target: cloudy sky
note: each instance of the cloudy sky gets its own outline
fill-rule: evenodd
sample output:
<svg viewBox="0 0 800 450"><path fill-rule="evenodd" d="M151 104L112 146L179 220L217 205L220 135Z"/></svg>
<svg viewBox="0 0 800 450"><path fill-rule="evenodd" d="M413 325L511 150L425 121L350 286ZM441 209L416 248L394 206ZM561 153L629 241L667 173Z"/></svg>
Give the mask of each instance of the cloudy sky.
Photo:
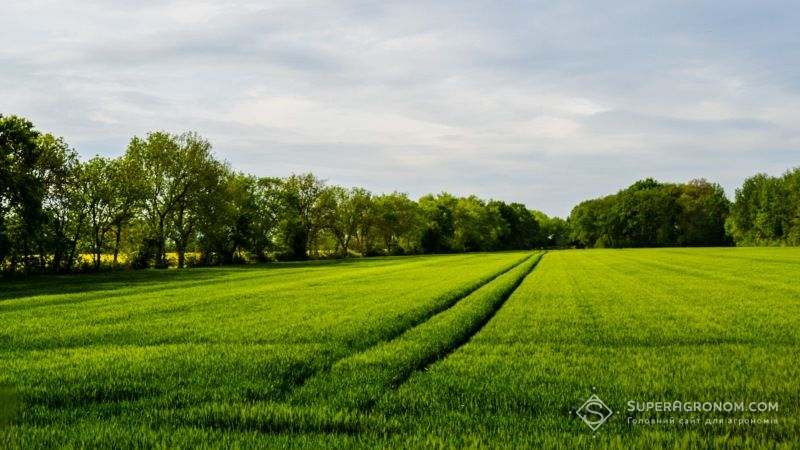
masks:
<svg viewBox="0 0 800 450"><path fill-rule="evenodd" d="M776 174L800 164L800 8L792 1L505 1L261 1L217 0L99 1L31 0L4 4L0 25L0 113L26 116L41 130L63 136L84 156L121 154L131 136L162 129L173 132L196 130L213 142L217 154L237 169L261 175L283 175L311 171L335 184L363 186L377 192L399 190L415 196L442 191L527 203L529 207L564 217L578 201L609 193L647 176L670 182L702 177L721 183L729 194L748 176L757 172Z"/></svg>

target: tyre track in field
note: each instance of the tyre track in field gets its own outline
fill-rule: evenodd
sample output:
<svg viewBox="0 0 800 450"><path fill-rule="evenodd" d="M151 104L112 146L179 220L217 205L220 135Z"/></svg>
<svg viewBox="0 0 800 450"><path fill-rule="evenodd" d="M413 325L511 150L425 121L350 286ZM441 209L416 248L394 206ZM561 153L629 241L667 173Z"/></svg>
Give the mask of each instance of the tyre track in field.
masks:
<svg viewBox="0 0 800 450"><path fill-rule="evenodd" d="M430 366L446 358L450 355L469 343L495 316L498 313L505 303L536 268L546 253L546 251L531 257L537 258L530 268L519 278L515 281L510 289L502 294L501 298L494 306L487 315L482 318L478 324L470 328L468 335L456 340L442 355L433 355L409 373L403 379L398 381L392 388L397 389L407 382L414 372L423 371L427 371Z"/></svg>
<svg viewBox="0 0 800 450"><path fill-rule="evenodd" d="M516 261L487 278L483 281L470 286L458 295L454 296L415 320L410 321L407 326L397 330L392 334L377 342L374 342L367 346L354 349L330 361L321 368L315 370L309 371L302 376L295 380L294 386L287 392L285 393L284 398L291 396L294 390L302 388L305 383L310 379L321 374L329 372L332 367L343 360L352 357L357 354L366 352L372 349L395 339L412 329L416 328L425 324L435 317L447 311L456 305L465 298L471 295L476 291L518 267L537 255L530 255Z"/></svg>
<svg viewBox="0 0 800 450"><path fill-rule="evenodd" d="M494 316L540 262L544 252L540 252L525 257L490 277L484 282L472 287L447 304L387 339L341 357L329 363L323 368L306 374L279 399L270 399L269 403L255 404L244 409L233 405L208 405L192 412L195 422L222 428L252 429L267 433L324 432L359 433L370 415L377 401L390 390L397 389L414 374L445 358L470 341ZM488 309L465 328L459 328L464 320L456 314L450 324L445 314L458 304L495 281L509 284L481 294L489 297L499 292L497 298L489 299ZM404 341L403 338L415 332L434 341ZM437 348L439 334L444 334L445 345ZM527 265L522 274L510 274L515 270ZM422 358L414 354L413 350L422 351ZM498 281L503 275L515 278Z"/></svg>

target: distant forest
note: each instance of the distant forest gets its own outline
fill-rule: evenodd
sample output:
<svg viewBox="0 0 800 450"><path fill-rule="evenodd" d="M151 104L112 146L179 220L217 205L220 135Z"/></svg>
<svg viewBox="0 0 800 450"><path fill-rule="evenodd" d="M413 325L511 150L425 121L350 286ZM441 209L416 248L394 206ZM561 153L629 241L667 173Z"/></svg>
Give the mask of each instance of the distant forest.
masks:
<svg viewBox="0 0 800 450"><path fill-rule="evenodd" d="M662 183L648 178L614 194L578 204L566 220L529 209L523 204L456 196L446 193L426 195L415 201L403 193L375 194L365 189L331 185L309 173L281 178L260 177L233 171L228 164L215 158L209 142L196 133L173 134L158 132L132 138L124 154L117 158L94 157L83 162L62 138L37 131L29 120L15 116L0 116L0 274L62 273L127 268L212 265L278 260L575 247L636 247L800 244L800 168L776 178L761 174L748 178L730 203L719 185L698 179L684 184Z"/></svg>

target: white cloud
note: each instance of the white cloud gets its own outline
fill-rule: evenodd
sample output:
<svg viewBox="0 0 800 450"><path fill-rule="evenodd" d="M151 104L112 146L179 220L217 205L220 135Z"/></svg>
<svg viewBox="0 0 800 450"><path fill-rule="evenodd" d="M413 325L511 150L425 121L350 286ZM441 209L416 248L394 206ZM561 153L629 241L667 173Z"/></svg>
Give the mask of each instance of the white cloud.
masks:
<svg viewBox="0 0 800 450"><path fill-rule="evenodd" d="M427 2L175 0L135 2L41 0L6 4L0 22L0 78L0 113L26 115L42 129L61 134L84 155L121 153L131 136L157 129L198 131L212 140L218 153L238 168L269 176L311 170L336 183L357 184L376 190L401 190L417 195L445 190L521 202L563 216L579 200L612 192L638 178L649 176L678 181L700 176L723 183L729 193L747 176L758 171L778 172L797 163L795 150L800 142L800 39L795 30L800 7L772 2L645 3L521 2L455 1Z"/></svg>

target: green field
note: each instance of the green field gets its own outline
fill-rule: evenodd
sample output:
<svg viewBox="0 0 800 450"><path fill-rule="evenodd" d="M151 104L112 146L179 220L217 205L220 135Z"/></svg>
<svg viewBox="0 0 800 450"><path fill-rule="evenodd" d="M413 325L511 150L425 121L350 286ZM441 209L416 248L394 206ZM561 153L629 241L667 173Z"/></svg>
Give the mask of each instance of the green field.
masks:
<svg viewBox="0 0 800 450"><path fill-rule="evenodd" d="M0 281L0 401L0 446L7 448L98 447L108 448L377 447L705 448L709 447L790 448L800 447L800 345L800 250L780 248L714 249L606 250L499 253L366 259L326 262L22 279ZM777 412L627 412L627 402L766 402L779 404ZM573 413L594 392L615 412L594 432ZM769 420L767 424L728 424L728 420ZM630 418L667 421L656 424L631 423ZM725 420L724 424L706 425L706 420ZM680 419L696 419L700 423L680 424Z"/></svg>

